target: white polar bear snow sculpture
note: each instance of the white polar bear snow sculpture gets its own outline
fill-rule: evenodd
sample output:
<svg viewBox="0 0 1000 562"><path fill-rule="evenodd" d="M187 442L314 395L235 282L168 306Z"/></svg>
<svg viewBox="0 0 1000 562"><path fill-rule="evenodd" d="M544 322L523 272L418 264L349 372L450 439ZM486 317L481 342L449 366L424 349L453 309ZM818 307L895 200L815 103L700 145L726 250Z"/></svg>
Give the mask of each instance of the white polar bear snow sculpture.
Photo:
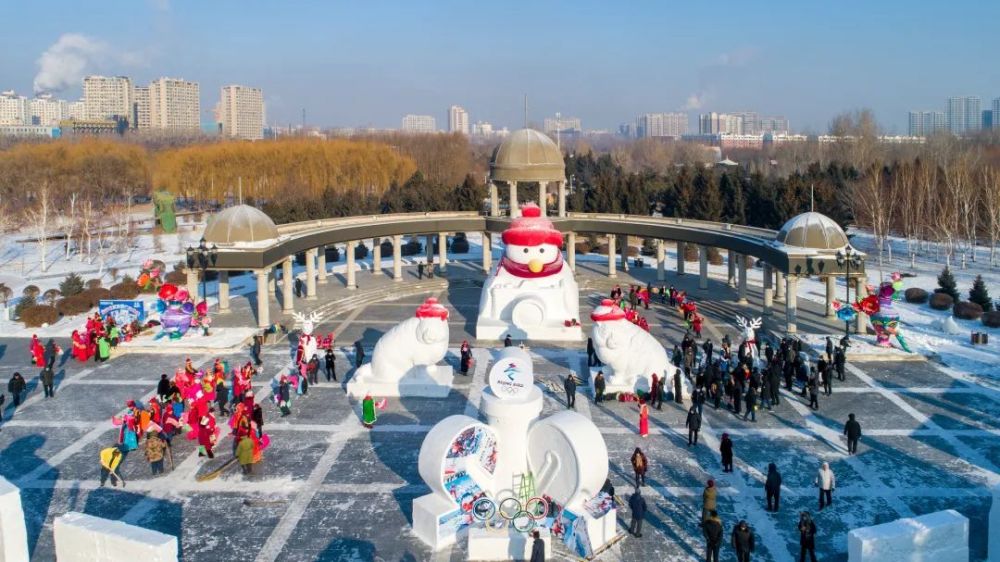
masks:
<svg viewBox="0 0 1000 562"><path fill-rule="evenodd" d="M664 348L653 336L627 319L625 312L610 299L606 299L590 314L593 321L592 337L597 356L605 366L591 369L591 382L598 371L603 371L606 382L606 393L621 392L650 391L654 372L660 378L667 376L664 389L673 391L673 379L678 370L670 361ZM690 396L686 380L682 378L682 396Z"/></svg>
<svg viewBox="0 0 1000 562"><path fill-rule="evenodd" d="M582 331L579 325L579 290L572 271L564 262L561 250L562 236L549 219L542 217L540 208L532 204L522 206L522 216L513 220L510 227L502 233L505 250L498 266L487 279L482 290L476 330L477 339L502 339L509 334L516 339L570 341L581 341Z"/></svg>
<svg viewBox="0 0 1000 562"><path fill-rule="evenodd" d="M350 396L360 398L369 393L374 396L416 396L443 397L447 395L452 385L453 371L450 366L436 364L447 355L449 339L448 310L434 298L428 298L417 310L414 317L407 319L393 327L378 340L374 349L371 362L358 368L347 385L347 391Z"/></svg>

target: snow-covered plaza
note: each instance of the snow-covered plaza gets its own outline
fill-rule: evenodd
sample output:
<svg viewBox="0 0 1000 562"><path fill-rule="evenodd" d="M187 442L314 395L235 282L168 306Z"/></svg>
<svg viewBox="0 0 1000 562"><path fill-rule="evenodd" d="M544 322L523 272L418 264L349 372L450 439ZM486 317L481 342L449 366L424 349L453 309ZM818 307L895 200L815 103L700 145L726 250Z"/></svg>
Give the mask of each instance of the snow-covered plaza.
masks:
<svg viewBox="0 0 1000 562"><path fill-rule="evenodd" d="M315 333L336 333L338 383L321 382L293 402L291 416L281 417L270 396L269 379L291 364L295 334L264 347L264 367L255 387L272 443L250 477L234 469L213 480L198 483L196 477L218 467L228 456L231 439L224 437L216 461L199 459L194 441L174 439L172 470L154 478L140 450L129 454L121 471L127 487L98 487L98 451L114 443L118 433L109 420L131 399L149 399L160 375L182 366L187 352L121 354L102 364L59 361L54 399L42 397L25 338L0 339L0 373L5 381L15 369L25 374L31 389L26 403L14 410L7 401L0 433L0 475L21 488L33 560L53 559L52 518L72 510L119 520L178 536L183 560L465 560L465 543L432 554L411 532L412 501L428 491L417 470L417 456L424 436L436 422L454 413L477 417L486 374L499 347L476 346L473 334L483 276L475 266L450 262L447 277L418 282L411 266L396 298L364 299L392 283L361 275L356 307L322 308L346 292L336 282L324 287L314 308L324 312ZM684 407L669 402L651 413L649 438L638 436L636 403L595 403L583 391L589 376L583 343L528 348L535 361L536 382L545 395L543 416L566 408L561 380L571 370L582 380L575 409L599 427L609 450L611 480L623 500L632 492L630 456L637 445L646 452L650 466L644 493L649 506L643 538L627 536L598 558L604 560L688 560L702 556L701 494L707 480L714 479L719 489L718 510L727 533L744 518L757 534L756 560L792 561L798 558L798 513L812 511L818 528L817 553L822 560L847 560L847 534L851 529L951 508L969 517L972 560L986 559L990 487L1000 481L1000 386L987 368L997 350L995 329L989 346L962 357L962 340L935 334L929 326L907 326L918 351L937 342L938 359L909 361L872 357L848 362L845 382L834 381L832 397L820 395L818 411L809 410L806 399L783 390L781 404L771 412L760 410L755 424L707 403L700 443L688 448ZM353 374L353 343L360 340L369 353L381 334L407 316L428 296L436 296L450 311L451 342L447 360L456 370L454 387L446 398L392 398L371 431L361 426L360 404L347 398L342 384ZM759 285L751 284L749 305L736 305L723 268L714 268L711 290L698 292L696 276L668 274L667 284L689 289L706 317L704 336L718 342L725 335L740 342L734 314L759 311ZM578 264L581 310L592 310L613 284L652 281L655 269L635 269L613 281L600 274L600 262ZM670 350L684 335L679 313L655 300L644 314L654 335ZM800 331L837 333L822 317L822 306L804 294L824 289L806 285L800 310ZM832 506L819 512L814 477L821 462L828 461L838 479ZM765 511L763 479L771 461L785 478L779 513ZM857 456L848 456L842 430L849 413L856 414L864 433ZM234 297L232 314L220 317L217 326L245 324L252 319L248 302ZM735 473L723 474L717 445L725 432L735 444ZM474 343L475 367L466 378L458 373L458 346L464 339ZM234 365L249 360L248 350L235 348L220 355ZM195 365L207 368L218 355L204 350L190 356ZM934 314L906 303L898 305L904 317ZM554 559L575 560L563 546L555 547ZM765 319L764 330L779 330L778 318ZM620 531L628 526L628 510L619 510Z"/></svg>

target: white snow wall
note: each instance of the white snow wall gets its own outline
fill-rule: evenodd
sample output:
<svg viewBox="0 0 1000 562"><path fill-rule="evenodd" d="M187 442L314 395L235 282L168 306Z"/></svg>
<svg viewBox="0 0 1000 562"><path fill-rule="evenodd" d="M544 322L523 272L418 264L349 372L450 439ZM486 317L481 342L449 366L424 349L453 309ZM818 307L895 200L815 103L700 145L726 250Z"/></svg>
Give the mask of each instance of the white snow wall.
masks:
<svg viewBox="0 0 1000 562"><path fill-rule="evenodd" d="M122 562L131 561L154 562L178 562L178 539L173 536L123 523L75 512L70 512L55 519L54 530L56 557L59 562Z"/></svg>
<svg viewBox="0 0 1000 562"><path fill-rule="evenodd" d="M879 525L851 530L848 535L848 562L881 562L885 561L902 562L969 562L969 523L967 518L954 510L946 510L911 518L905 518Z"/></svg>
<svg viewBox="0 0 1000 562"><path fill-rule="evenodd" d="M20 562L28 560L27 534L24 514L20 497L19 489L4 478L0 477L0 562Z"/></svg>

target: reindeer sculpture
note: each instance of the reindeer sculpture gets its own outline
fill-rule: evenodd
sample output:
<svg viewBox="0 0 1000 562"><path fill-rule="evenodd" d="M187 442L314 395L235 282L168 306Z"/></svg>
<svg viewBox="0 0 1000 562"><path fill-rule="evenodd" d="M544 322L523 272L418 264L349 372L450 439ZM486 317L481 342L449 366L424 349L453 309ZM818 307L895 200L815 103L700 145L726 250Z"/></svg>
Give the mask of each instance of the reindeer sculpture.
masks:
<svg viewBox="0 0 1000 562"><path fill-rule="evenodd" d="M737 326L743 330L743 343L746 344L745 348L747 356L751 359L751 365L754 367L759 367L759 355L756 338L756 334L755 330L762 326L762 319L758 317L752 320L741 316L737 316Z"/></svg>
<svg viewBox="0 0 1000 562"><path fill-rule="evenodd" d="M305 314L295 312L293 316L297 323L301 324L295 363L297 367L302 367L306 363L317 353L318 345L318 340L313 334L315 323L319 321L321 317L317 312L311 312L307 317Z"/></svg>

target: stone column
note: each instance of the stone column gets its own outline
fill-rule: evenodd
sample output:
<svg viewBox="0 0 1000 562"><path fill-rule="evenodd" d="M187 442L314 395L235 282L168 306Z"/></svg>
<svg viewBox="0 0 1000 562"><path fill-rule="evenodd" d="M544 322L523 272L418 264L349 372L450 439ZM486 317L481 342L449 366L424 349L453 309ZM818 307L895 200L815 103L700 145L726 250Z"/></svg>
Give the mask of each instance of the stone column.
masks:
<svg viewBox="0 0 1000 562"><path fill-rule="evenodd" d="M317 253L317 249L313 248L308 250L305 252L306 260L306 297L310 300L315 300L317 295L316 278L316 270L315 265Z"/></svg>
<svg viewBox="0 0 1000 562"><path fill-rule="evenodd" d="M656 277L657 281L665 281L665 242L662 240L657 240L656 254L657 262L657 273Z"/></svg>
<svg viewBox="0 0 1000 562"><path fill-rule="evenodd" d="M402 262L401 257L402 235L393 235L393 278L394 282L402 282Z"/></svg>
<svg viewBox="0 0 1000 562"><path fill-rule="evenodd" d="M727 285L731 287L735 286L736 282L736 265L737 255L734 250L728 250L727 263L728 268L727 281Z"/></svg>
<svg viewBox="0 0 1000 562"><path fill-rule="evenodd" d="M229 312L229 290L230 286L229 281L229 271L218 271L218 289L219 311L220 313L225 312Z"/></svg>
<svg viewBox="0 0 1000 562"><path fill-rule="evenodd" d="M699 290L708 290L708 257L707 246L701 245L698 247L699 251Z"/></svg>
<svg viewBox="0 0 1000 562"><path fill-rule="evenodd" d="M796 276L792 275L785 276L786 292L785 300L786 322L786 333L793 334L797 332L797 284L798 280Z"/></svg>
<svg viewBox="0 0 1000 562"><path fill-rule="evenodd" d="M678 241L676 244L677 246L677 273L679 276L685 274L685 260L684 258L686 250L686 246L685 242Z"/></svg>
<svg viewBox="0 0 1000 562"><path fill-rule="evenodd" d="M517 192L517 181L509 181L509 216L512 218L519 216L519 210Z"/></svg>
<svg viewBox="0 0 1000 562"><path fill-rule="evenodd" d="M199 297L199 273L197 269L188 268L186 271L186 285L188 293L190 294L194 302L199 302L200 298Z"/></svg>
<svg viewBox="0 0 1000 562"><path fill-rule="evenodd" d="M741 254L737 254L737 262L738 278L737 282L738 296L738 304L747 304L747 277L746 256Z"/></svg>
<svg viewBox="0 0 1000 562"><path fill-rule="evenodd" d="M269 279L272 268L263 268L255 271L257 286L257 307L258 327L265 328L270 325L269 316L269 300L270 294L269 287L270 283Z"/></svg>
<svg viewBox="0 0 1000 562"><path fill-rule="evenodd" d="M425 237L425 242L426 262L429 266L434 260L434 253L433 248L434 238L432 234L426 234Z"/></svg>
<svg viewBox="0 0 1000 562"><path fill-rule="evenodd" d="M616 236L612 234L607 235L608 244L608 277L613 278L617 278L616 263Z"/></svg>
<svg viewBox="0 0 1000 562"><path fill-rule="evenodd" d="M538 201L538 205L541 210L541 216L547 216L547 182L543 181L539 181Z"/></svg>
<svg viewBox="0 0 1000 562"><path fill-rule="evenodd" d="M268 268L268 289L269 295L274 296L277 294L277 267L276 266Z"/></svg>
<svg viewBox="0 0 1000 562"><path fill-rule="evenodd" d="M780 270L775 270L775 299L780 300L784 299L785 291L785 276Z"/></svg>
<svg viewBox="0 0 1000 562"><path fill-rule="evenodd" d="M346 245L346 251L347 255L346 262L346 288L349 290L355 290L357 287L356 281L355 260L355 251L357 243L356 241L349 241Z"/></svg>
<svg viewBox="0 0 1000 562"><path fill-rule="evenodd" d="M566 247L568 265L575 274L576 269L575 267L576 245L576 233L572 231L568 233Z"/></svg>
<svg viewBox="0 0 1000 562"><path fill-rule="evenodd" d="M447 273L447 233L438 233L438 251L439 273L443 275Z"/></svg>
<svg viewBox="0 0 1000 562"><path fill-rule="evenodd" d="M383 275L382 266L381 243L381 238L375 237L377 238L373 238L373 248L372 275Z"/></svg>
<svg viewBox="0 0 1000 562"><path fill-rule="evenodd" d="M566 180L558 181L558 217L566 217Z"/></svg>
<svg viewBox="0 0 1000 562"><path fill-rule="evenodd" d="M836 277L832 275L828 275L825 279L826 297L825 304L826 302L826 318L835 318L835 311L833 307L833 302L835 299Z"/></svg>
<svg viewBox="0 0 1000 562"><path fill-rule="evenodd" d="M499 203L499 197L497 185L491 180L489 184L490 212L490 216L500 216Z"/></svg>
<svg viewBox="0 0 1000 562"><path fill-rule="evenodd" d="M290 256L283 261L282 266L282 312L289 313L293 311L293 299L294 275L293 273L294 257Z"/></svg>
<svg viewBox="0 0 1000 562"><path fill-rule="evenodd" d="M622 271L627 272L629 271L629 267L627 259L628 249L628 235L622 235L619 246L617 251L620 252L621 258L621 267Z"/></svg>
<svg viewBox="0 0 1000 562"><path fill-rule="evenodd" d="M764 263L763 286L763 315L772 315L774 289L773 288L773 271L771 265Z"/></svg>
<svg viewBox="0 0 1000 562"><path fill-rule="evenodd" d="M318 269L318 284L327 284L327 273L326 250L326 245L318 247L317 271Z"/></svg>
<svg viewBox="0 0 1000 562"><path fill-rule="evenodd" d="M854 279L856 300L867 296L867 280L866 276L859 276ZM866 333L867 323L867 316L863 313L858 313L854 322L854 333L861 334Z"/></svg>
<svg viewBox="0 0 1000 562"><path fill-rule="evenodd" d="M491 234L488 232L482 232L482 264L483 270L486 274L490 273L492 266L492 243Z"/></svg>

